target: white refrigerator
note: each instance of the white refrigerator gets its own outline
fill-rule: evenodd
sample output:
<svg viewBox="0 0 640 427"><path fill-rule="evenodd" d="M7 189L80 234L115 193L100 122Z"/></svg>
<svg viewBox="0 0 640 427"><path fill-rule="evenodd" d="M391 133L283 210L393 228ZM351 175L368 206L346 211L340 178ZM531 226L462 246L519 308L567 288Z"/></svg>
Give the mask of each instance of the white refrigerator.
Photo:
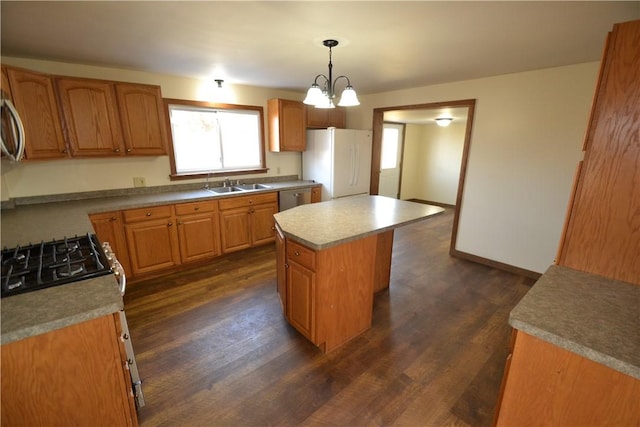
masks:
<svg viewBox="0 0 640 427"><path fill-rule="evenodd" d="M369 194L372 151L372 131L360 130L328 128L329 129L307 130L306 150L302 153L302 172L304 180L313 180L322 184L322 201L343 197L361 194Z"/></svg>

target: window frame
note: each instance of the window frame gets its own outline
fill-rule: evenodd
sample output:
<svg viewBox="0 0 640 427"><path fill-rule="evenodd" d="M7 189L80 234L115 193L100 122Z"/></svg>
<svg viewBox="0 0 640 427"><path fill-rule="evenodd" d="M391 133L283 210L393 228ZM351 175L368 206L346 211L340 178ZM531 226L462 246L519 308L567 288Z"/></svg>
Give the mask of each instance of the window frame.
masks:
<svg viewBox="0 0 640 427"><path fill-rule="evenodd" d="M234 104L212 103L201 101L185 100L181 99L163 98L165 113L167 119L169 146L169 156L171 172L170 175L170 180L198 179L201 178L249 174L262 173L267 173L265 145L264 118L264 108L261 106L255 106ZM174 105L202 108L208 108L218 110L233 110L254 111L258 113L259 117L259 132L260 140L259 147L260 167L258 168L206 172L188 173L178 173L176 167L175 154L171 121L169 106Z"/></svg>

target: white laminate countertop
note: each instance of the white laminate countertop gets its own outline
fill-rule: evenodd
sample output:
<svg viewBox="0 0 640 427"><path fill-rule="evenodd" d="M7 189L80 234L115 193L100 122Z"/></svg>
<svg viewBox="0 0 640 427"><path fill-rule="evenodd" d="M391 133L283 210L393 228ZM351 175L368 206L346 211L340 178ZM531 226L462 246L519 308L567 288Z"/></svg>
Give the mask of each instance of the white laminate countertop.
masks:
<svg viewBox="0 0 640 427"><path fill-rule="evenodd" d="M342 198L324 202L298 206L274 215L276 221L286 236L314 250L320 250L413 223L444 212L443 208L419 203L411 202L380 196L361 195Z"/></svg>
<svg viewBox="0 0 640 427"><path fill-rule="evenodd" d="M640 286L555 265L550 267L510 313L509 324L515 328L564 349L628 375L640 380Z"/></svg>

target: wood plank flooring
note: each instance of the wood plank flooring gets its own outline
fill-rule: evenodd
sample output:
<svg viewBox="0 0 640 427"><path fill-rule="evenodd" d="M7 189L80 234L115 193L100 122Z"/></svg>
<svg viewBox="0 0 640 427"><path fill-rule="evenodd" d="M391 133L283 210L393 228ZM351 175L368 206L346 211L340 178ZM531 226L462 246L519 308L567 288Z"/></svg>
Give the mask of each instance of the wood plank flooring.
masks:
<svg viewBox="0 0 640 427"><path fill-rule="evenodd" d="M339 349L325 356L284 321L276 291L274 245L269 245L224 257L205 266L132 285L125 298L125 305L147 405L139 411L140 426L297 426L485 426L491 423L502 376L510 332L508 314L535 281L449 256L448 251L453 215L450 209L443 215L395 230L395 236L390 289L374 296L373 328Z"/></svg>

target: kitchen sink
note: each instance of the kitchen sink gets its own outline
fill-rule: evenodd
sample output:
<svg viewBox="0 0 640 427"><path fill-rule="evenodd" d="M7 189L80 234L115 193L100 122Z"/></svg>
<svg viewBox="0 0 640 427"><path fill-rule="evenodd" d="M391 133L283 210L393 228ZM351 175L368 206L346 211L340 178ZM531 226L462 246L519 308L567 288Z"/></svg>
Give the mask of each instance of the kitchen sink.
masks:
<svg viewBox="0 0 640 427"><path fill-rule="evenodd" d="M236 187L213 187L211 188L207 188L207 190L216 193L223 193L238 192L243 191L243 189Z"/></svg>
<svg viewBox="0 0 640 427"><path fill-rule="evenodd" d="M265 189L269 189L273 187L263 184L255 183L253 184L245 184L237 185L236 188L239 188L243 190L252 190Z"/></svg>

